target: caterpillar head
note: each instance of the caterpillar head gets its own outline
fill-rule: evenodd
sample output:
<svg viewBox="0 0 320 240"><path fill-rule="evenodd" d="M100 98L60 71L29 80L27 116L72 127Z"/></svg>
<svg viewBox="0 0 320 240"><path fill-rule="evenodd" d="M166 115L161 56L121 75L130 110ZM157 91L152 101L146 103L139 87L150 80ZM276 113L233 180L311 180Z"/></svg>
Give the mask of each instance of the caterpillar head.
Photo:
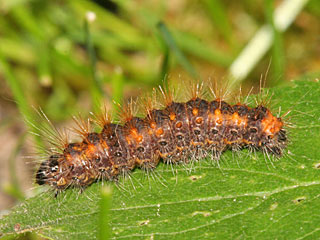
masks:
<svg viewBox="0 0 320 240"><path fill-rule="evenodd" d="M47 161L42 162L36 174L36 183L40 185L48 184L49 185L53 185L49 183L56 178L57 174L62 170L59 170L60 166L59 165L59 158L61 158L63 156L55 154L57 155L51 155Z"/></svg>
<svg viewBox="0 0 320 240"><path fill-rule="evenodd" d="M69 144L65 149L63 154L54 154L50 156L48 160L44 161L40 166L38 171L36 175L36 183L40 185L46 184L52 186L57 189L65 189L71 186L75 186L80 187L87 186L92 183L95 179L96 174L94 169L92 166L91 161L89 161L83 153L82 144Z"/></svg>

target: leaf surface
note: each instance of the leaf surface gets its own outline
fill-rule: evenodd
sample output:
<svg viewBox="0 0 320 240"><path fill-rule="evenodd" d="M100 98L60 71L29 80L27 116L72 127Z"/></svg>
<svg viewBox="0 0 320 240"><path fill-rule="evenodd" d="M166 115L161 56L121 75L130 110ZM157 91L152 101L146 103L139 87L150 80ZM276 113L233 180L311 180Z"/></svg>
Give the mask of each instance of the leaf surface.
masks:
<svg viewBox="0 0 320 240"><path fill-rule="evenodd" d="M172 166L160 164L153 174L146 174L138 169L133 172L131 179L123 179L119 184L109 183L113 188L111 215L109 223L112 230L112 239L232 239L240 238L267 239L284 238L289 239L320 238L320 190L320 82L295 82L292 87L273 88L273 108L277 109L281 105L281 113L291 111L289 120L293 127L288 129L289 146L285 155L276 160L260 153L250 153L245 150L235 153L227 151L218 164L209 160L205 160L185 165ZM9 214L0 220L0 235L8 237L31 231L51 239L95 239L97 235L101 182L92 185L81 194L75 189L67 190L54 199L52 192L48 191L26 200L11 210Z"/></svg>

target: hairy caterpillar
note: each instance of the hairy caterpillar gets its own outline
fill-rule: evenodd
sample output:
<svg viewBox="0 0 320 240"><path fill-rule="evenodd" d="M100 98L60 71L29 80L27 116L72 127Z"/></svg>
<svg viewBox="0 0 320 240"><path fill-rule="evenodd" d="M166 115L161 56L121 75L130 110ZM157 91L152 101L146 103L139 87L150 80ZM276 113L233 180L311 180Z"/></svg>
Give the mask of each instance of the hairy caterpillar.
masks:
<svg viewBox="0 0 320 240"><path fill-rule="evenodd" d="M184 102L175 102L170 94L162 91L165 101L165 107L161 109L147 107L147 113L145 118L135 117L131 111L127 111L123 124L112 123L106 113L100 118L101 132L97 133L90 130L89 124L78 122L83 141L74 143L64 143L60 151L53 154L41 164L36 176L36 182L40 185L46 184L51 186L59 191L71 187L79 187L84 188L99 179L116 180L119 176L127 174L136 167L148 170L155 169L161 158L166 163L185 163L192 159L199 160L207 156L218 161L222 153L228 149L236 151L245 148L255 149L280 157L287 144L287 138L283 120L273 115L269 109L262 104L252 108L244 104L239 103L231 105L219 98L209 101L203 99L197 84L197 89L192 95L191 100Z"/></svg>

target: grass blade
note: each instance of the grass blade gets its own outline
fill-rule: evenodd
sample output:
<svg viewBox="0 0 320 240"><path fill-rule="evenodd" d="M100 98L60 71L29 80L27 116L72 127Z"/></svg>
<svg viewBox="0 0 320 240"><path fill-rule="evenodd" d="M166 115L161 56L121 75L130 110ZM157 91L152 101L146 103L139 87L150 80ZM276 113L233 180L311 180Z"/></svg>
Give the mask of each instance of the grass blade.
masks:
<svg viewBox="0 0 320 240"><path fill-rule="evenodd" d="M250 41L245 47L237 58L233 62L229 69L230 75L230 83L234 88L238 82L239 83L247 77L254 67L261 59L270 48L274 40L273 30L271 26L266 24L261 27ZM273 19L275 26L279 32L284 32L290 25L308 2L308 0L285 0L277 8L274 13Z"/></svg>
<svg viewBox="0 0 320 240"><path fill-rule="evenodd" d="M219 0L205 0L203 2L205 9L209 14L214 24L232 47L233 43L232 29L227 16L223 3Z"/></svg>
<svg viewBox="0 0 320 240"><path fill-rule="evenodd" d="M169 31L165 24L163 22L159 22L157 26L159 30L164 41L169 48L170 49L177 59L177 60L186 71L194 78L198 78L199 76L195 69L180 49L176 43L172 35Z"/></svg>
<svg viewBox="0 0 320 240"><path fill-rule="evenodd" d="M6 61L6 60L0 52L0 70L4 75L8 85L10 87L17 105L22 116L26 119L26 123L28 126L29 130L38 134L33 134L36 144L38 147L38 149L44 149L44 144L39 134L39 130L33 125L32 124L32 120L33 122L35 118L32 111L30 106L24 94L20 84L13 74L9 65Z"/></svg>
<svg viewBox="0 0 320 240"><path fill-rule="evenodd" d="M103 98L104 98L104 94L102 89L102 85L100 80L97 74L96 65L96 56L92 42L89 25L90 25L90 22L93 22L95 18L95 14L92 12L87 12L86 17L84 24L85 39L87 50L89 56L90 66L91 78L92 76L90 87L91 93L91 97L94 111L98 111L100 108L101 103Z"/></svg>

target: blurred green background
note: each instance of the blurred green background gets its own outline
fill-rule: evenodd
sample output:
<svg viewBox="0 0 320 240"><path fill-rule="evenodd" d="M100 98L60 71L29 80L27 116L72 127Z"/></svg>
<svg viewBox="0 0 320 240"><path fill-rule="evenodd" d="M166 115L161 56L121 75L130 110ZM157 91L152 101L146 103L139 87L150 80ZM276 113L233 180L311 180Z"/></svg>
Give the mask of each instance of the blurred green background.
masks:
<svg viewBox="0 0 320 240"><path fill-rule="evenodd" d="M32 193L34 166L33 160L23 157L35 152L29 131L38 131L27 122L34 122L37 117L34 108L43 110L54 123L60 126L69 125L71 116L80 113L85 116L96 109L102 100L110 104L114 101L121 103L130 97L142 96L165 80L181 83L188 79L228 81L231 74L230 67L262 26L269 23L273 36L270 47L261 60L254 61L254 68L244 78L239 78L237 82L245 86L259 85L260 76L265 74L270 66L267 78L267 86L273 86L282 84L304 75L312 80L319 75L320 63L320 0L300 0L303 6L286 31L280 31L273 20L274 10L286 1L271 0L204 0L200 1L194 0L97 0L93 1L81 0L0 0L0 182L0 210L7 209L23 198ZM261 45L255 44L253 50L259 52ZM41 139L36 137L37 144L41 145ZM246 68L246 62L241 64Z"/></svg>

